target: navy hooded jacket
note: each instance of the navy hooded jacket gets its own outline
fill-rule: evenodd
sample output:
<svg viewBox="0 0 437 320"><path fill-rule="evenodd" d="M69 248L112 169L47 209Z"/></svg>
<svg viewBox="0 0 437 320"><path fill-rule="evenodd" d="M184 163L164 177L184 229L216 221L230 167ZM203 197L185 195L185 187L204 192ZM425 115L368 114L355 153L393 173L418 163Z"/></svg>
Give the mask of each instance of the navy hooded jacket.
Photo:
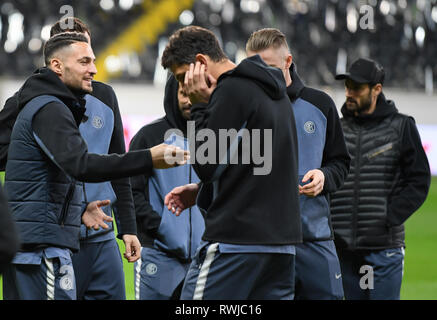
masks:
<svg viewBox="0 0 437 320"><path fill-rule="evenodd" d="M155 247L183 261L188 261L192 259L199 244L204 230L204 220L197 206L192 207L184 211L180 216L176 216L168 210L164 203L165 195L175 187L191 183L198 183L199 179L191 166L188 164L165 170L153 170L152 174L132 177L131 180L136 212L139 239L143 247ZM171 145L175 145L183 149L188 149L188 141L186 135L188 121L183 118L178 106L177 94L178 88L178 83L172 75L166 83L164 103L165 116L141 128L131 141L130 150L148 148L164 142ZM165 133L177 128L165 140Z"/></svg>
<svg viewBox="0 0 437 320"><path fill-rule="evenodd" d="M41 246L57 246L77 250L79 245L79 231L82 202L82 186L74 181L99 182L122 178L150 171L153 167L149 150L142 150L121 155L117 154L103 155L88 153L88 148L77 127L82 120L85 110L85 100L71 92L54 72L44 67L39 73L33 75L25 82L18 95L20 113L14 126L8 153L5 188L9 197L9 201L22 241L22 250L31 250ZM42 96L46 96L48 100L40 100Z"/></svg>

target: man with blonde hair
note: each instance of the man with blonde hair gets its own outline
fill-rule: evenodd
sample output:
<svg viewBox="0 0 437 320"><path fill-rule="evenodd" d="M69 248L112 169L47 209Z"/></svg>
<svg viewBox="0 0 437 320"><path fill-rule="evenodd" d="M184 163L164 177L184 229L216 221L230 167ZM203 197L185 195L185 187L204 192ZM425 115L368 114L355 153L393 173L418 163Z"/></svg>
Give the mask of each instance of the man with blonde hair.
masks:
<svg viewBox="0 0 437 320"><path fill-rule="evenodd" d="M296 245L295 299L343 299L343 293L340 267L333 239L333 232L330 221L329 193L338 189L343 183L349 169L350 158L347 151L335 104L329 96L321 91L305 86L298 74L284 34L279 29L267 28L253 32L246 45L247 56L259 55L268 65L281 69L283 73L287 87L287 94L290 99L295 118L298 138L299 153L299 184L300 204L303 238L304 243Z"/></svg>

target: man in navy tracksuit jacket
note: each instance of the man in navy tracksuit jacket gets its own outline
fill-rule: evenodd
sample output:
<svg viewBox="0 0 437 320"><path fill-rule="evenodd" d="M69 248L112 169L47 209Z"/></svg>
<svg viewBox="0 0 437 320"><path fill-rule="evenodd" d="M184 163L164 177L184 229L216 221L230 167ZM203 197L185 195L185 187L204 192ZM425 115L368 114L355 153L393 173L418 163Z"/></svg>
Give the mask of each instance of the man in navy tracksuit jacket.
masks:
<svg viewBox="0 0 437 320"><path fill-rule="evenodd" d="M81 225L80 239L81 250L73 255L73 263L77 287L77 299L125 299L124 276L123 267L118 246L114 237L114 230L112 222L107 222L109 228L96 230ZM93 81L93 93L85 96L86 106L85 115L79 127L80 133L87 143L89 151L100 154L119 153L125 153L123 130L120 114L115 94L111 87L99 82ZM111 201L111 206L101 207L108 216L112 216L112 209L118 225L118 236L121 240L124 235L136 236L136 228L132 195L128 178L122 178L110 182L86 183L84 187L86 204L93 201L107 199ZM6 101L5 109L19 111L17 93Z"/></svg>
<svg viewBox="0 0 437 320"><path fill-rule="evenodd" d="M344 139L335 105L331 98L323 92L305 86L299 79L294 63L290 69L292 84L286 88L291 101L296 121L299 145L299 176L303 185L308 179L303 179L308 171L318 168L324 174L324 184L321 192L315 196L300 195L303 238L304 242L296 246L296 292L295 299L343 299L342 276L339 261L333 239L329 203L329 193L335 191L342 185L349 168L350 159L346 149Z"/></svg>
<svg viewBox="0 0 437 320"><path fill-rule="evenodd" d="M212 192L204 193L203 187L198 197L211 196L208 200L203 199L198 201L205 203L205 232L197 254L190 267L181 294L181 299L292 299L294 292L294 244L302 242L299 208L297 174L297 141L294 117L286 91L285 83L281 71L268 66L257 56L244 60L237 66L227 59L212 32L201 27L191 26L177 30L171 37L162 57L162 65L172 71L178 81L183 84L193 104L192 117L196 125L196 130L207 129L201 133L219 137L221 132L231 130L242 133L241 144L236 136L222 155L217 151L212 160L205 163L197 158L201 152L196 152L195 170L203 183L212 188ZM254 139L252 147L271 148L269 172L257 173L262 165L252 158L247 164L241 158L248 155L247 134L253 138L256 132L263 133L257 143ZM205 148L206 139L200 139L195 146ZM236 164L229 159L240 159Z"/></svg>
<svg viewBox="0 0 437 320"><path fill-rule="evenodd" d="M18 94L19 113L12 132L6 167L5 186L9 202L21 240L20 252L15 256L13 263L6 271L3 278L4 298L9 299L76 299L75 275L72 266L71 253L79 250L79 239L81 216L83 212L83 184L76 181L95 182L114 180L148 172L155 166L162 168L171 166L164 157L167 151L179 153L175 147L158 146L147 150L140 150L122 155L117 154L101 155L88 152L87 144L83 139L78 128L83 118L86 103L83 93L92 91L92 78L96 71L93 61L93 53L86 38L79 34L65 33L50 38L45 47L46 68L28 78ZM70 68L59 69L64 64Z"/></svg>
<svg viewBox="0 0 437 320"><path fill-rule="evenodd" d="M323 92L312 88L306 87L301 80L292 61L292 57L284 34L277 29L267 28L254 32L249 39L246 46L249 55L259 54L267 64L280 68L283 72L287 85L287 94L290 99L296 122L299 150L299 162L300 204L303 238L304 243L296 245L296 268L295 299L343 299L343 293L340 266L333 240L333 231L331 227L329 203L329 193L338 189L343 183L349 169L350 158L347 151L336 107L331 98Z"/></svg>
<svg viewBox="0 0 437 320"><path fill-rule="evenodd" d="M85 225L81 224L81 250L73 256L73 263L77 285L77 299L125 299L124 276L123 267L118 247L113 232L113 224L109 221L107 229L100 228L99 230L87 229ZM100 82L93 81L93 93L85 96L86 110L79 128L81 135L87 143L89 152L101 154L116 153L120 154L125 153L123 126L116 96L112 88ZM101 207L108 216L112 216L112 209L118 225L118 238L138 243L136 236L136 228L132 195L129 178L122 178L111 182L88 183L84 186L86 202L107 199L111 201L111 206ZM2 137L10 136L16 118L19 112L17 92L14 96L7 100L4 108L2 120L5 125L2 129ZM70 31L76 31L91 36L88 29L79 19L75 18L73 27ZM62 22L57 22L51 28L51 36L65 32L60 26ZM2 148L9 146L9 140L4 139ZM5 151L2 157L7 157L7 147ZM130 247L131 243L124 243Z"/></svg>
<svg viewBox="0 0 437 320"><path fill-rule="evenodd" d="M73 265L76 276L78 299L110 299L125 300L125 290L123 265L118 245L115 239L113 222L109 222L107 230L99 227L98 231L81 224L80 243L80 250L73 255ZM112 88L102 83L94 81L92 94L85 95L86 109L82 122L79 127L80 132L88 146L88 151L99 154L124 153L125 149L123 127L116 97ZM129 178L122 178L110 182L90 183L85 183L85 199L87 203L97 200L110 200L112 205L101 208L110 217L113 212L117 223L118 238L125 241L126 246L139 246L138 242L134 211L133 199L131 191Z"/></svg>
<svg viewBox="0 0 437 320"><path fill-rule="evenodd" d="M178 299L189 266L199 244L204 230L204 220L197 206L191 207L185 215L178 217L174 216L163 203L165 195L175 187L189 183L198 183L199 179L191 165L185 165L165 170L153 170L152 174L132 177L131 180L136 212L138 231L142 246L141 259L135 263L135 285L136 299ZM130 146L130 150L144 149L161 143L172 144L188 150L187 131L187 120L189 120L191 104L188 98L173 76L168 79L166 86L164 102L165 116L143 127L133 138ZM165 133L172 129L176 129L165 139Z"/></svg>

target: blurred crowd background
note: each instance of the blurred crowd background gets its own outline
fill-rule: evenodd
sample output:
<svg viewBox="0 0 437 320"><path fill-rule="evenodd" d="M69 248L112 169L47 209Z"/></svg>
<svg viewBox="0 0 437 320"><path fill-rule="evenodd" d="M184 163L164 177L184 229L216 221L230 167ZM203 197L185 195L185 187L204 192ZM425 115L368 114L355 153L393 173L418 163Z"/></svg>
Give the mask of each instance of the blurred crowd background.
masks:
<svg viewBox="0 0 437 320"><path fill-rule="evenodd" d="M252 31L265 27L277 27L287 35L294 59L304 80L313 85L335 85L334 75L345 70L356 57L365 56L379 61L386 69L386 86L432 92L437 79L437 0L244 0L80 0L1 0L0 5L0 77L19 78L27 76L37 67L42 66L42 46L49 36L50 26L67 12L60 12L61 6L70 5L74 10L74 14L88 24L92 32L92 43L97 59L100 80L140 82L162 81L163 76L159 64L159 58L168 37L177 28L192 24L209 28L218 36L227 55L236 62L244 58L245 43Z"/></svg>

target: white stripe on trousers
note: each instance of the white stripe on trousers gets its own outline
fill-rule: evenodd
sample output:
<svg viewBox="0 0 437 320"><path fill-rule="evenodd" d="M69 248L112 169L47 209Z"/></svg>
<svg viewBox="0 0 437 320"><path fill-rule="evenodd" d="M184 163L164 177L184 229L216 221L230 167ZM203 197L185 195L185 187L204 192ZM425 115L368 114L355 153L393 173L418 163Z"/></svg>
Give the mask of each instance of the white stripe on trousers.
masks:
<svg viewBox="0 0 437 320"><path fill-rule="evenodd" d="M205 258L200 269L193 296L193 300L202 300L210 267L214 259L214 257L219 245L219 243L213 243L208 247Z"/></svg>
<svg viewBox="0 0 437 320"><path fill-rule="evenodd" d="M55 276L53 264L53 259L50 259L44 258L46 266L47 266L46 280L47 284L47 300L54 300L55 298Z"/></svg>
<svg viewBox="0 0 437 320"><path fill-rule="evenodd" d="M405 252L405 248L403 247L401 247L401 252L403 256L402 263L402 279L404 275L404 268Z"/></svg>
<svg viewBox="0 0 437 320"><path fill-rule="evenodd" d="M140 292L141 274L141 268L142 262L141 257L136 261L135 274L135 298L136 300L140 300Z"/></svg>

